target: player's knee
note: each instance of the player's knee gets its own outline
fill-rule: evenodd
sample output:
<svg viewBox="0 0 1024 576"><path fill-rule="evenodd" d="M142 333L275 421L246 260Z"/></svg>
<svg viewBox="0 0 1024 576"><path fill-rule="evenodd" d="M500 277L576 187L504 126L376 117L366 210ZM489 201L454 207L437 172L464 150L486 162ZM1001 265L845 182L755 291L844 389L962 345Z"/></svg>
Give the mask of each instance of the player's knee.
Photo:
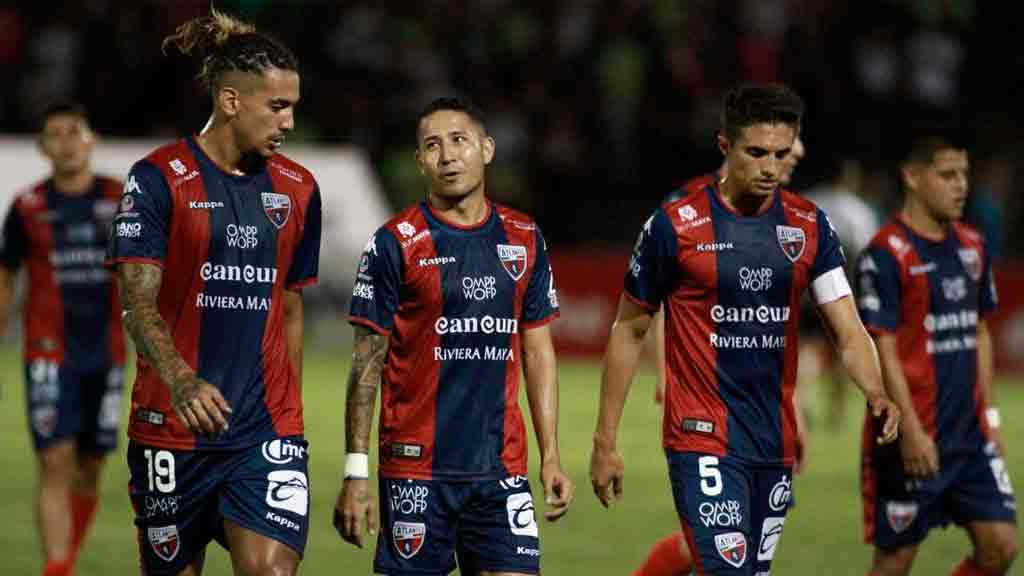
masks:
<svg viewBox="0 0 1024 576"><path fill-rule="evenodd" d="M987 574L998 575L1006 574L1020 550L1017 541L1017 535L1015 530L1011 529L1000 533L997 537L979 547L975 554L974 561L980 569Z"/></svg>
<svg viewBox="0 0 1024 576"><path fill-rule="evenodd" d="M63 443L44 450L39 453L39 464L43 481L71 483L76 475L76 466L74 448L70 443Z"/></svg>
<svg viewBox="0 0 1024 576"><path fill-rule="evenodd" d="M79 459L78 468L78 487L79 491L84 492L94 493L98 491L99 483L102 470L103 460L103 456L97 456L89 455Z"/></svg>
<svg viewBox="0 0 1024 576"><path fill-rule="evenodd" d="M889 551L876 550L871 574L879 576L905 576L909 574L916 554L916 547L912 546L908 546Z"/></svg>
<svg viewBox="0 0 1024 576"><path fill-rule="evenodd" d="M293 576L297 575L298 561L286 555L276 555L272 557L262 556L255 554L243 554L241 558L237 558L235 564L236 573L246 576Z"/></svg>

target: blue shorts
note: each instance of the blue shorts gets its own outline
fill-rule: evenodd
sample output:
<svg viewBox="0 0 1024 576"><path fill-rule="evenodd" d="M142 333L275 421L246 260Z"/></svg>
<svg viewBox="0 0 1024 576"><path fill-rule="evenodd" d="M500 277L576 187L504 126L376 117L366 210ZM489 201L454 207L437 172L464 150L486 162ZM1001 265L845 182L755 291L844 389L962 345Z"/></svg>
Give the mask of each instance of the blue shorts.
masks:
<svg viewBox="0 0 1024 576"><path fill-rule="evenodd" d="M199 452L153 448L133 442L129 444L127 459L130 471L130 496L134 510L142 565L147 575L179 574L214 538L227 548L223 520L228 519L249 530L281 542L303 555L308 532L308 508L309 496L307 472L308 457L307 442L299 435L268 441L235 451Z"/></svg>
<svg viewBox="0 0 1024 576"><path fill-rule="evenodd" d="M453 571L457 564L462 574L474 574L484 571L538 574L540 562L539 538L529 483L526 477L514 476L506 479L471 482L428 481L381 478L379 482L381 530L378 539L374 567L376 573L394 576L407 575L445 575Z"/></svg>
<svg viewBox="0 0 1024 576"><path fill-rule="evenodd" d="M676 506L687 542L694 555L694 566L699 575L743 575L768 574L780 538L792 495L792 473L789 467L749 464L732 457L720 457L707 454L667 450L669 473Z"/></svg>
<svg viewBox="0 0 1024 576"><path fill-rule="evenodd" d="M115 365L92 372L81 372L66 364L61 365L53 361L38 359L25 363L25 376L28 419L35 449L40 452L65 439L74 438L81 452L104 453L116 449L122 405L123 385L123 366Z"/></svg>
<svg viewBox="0 0 1024 576"><path fill-rule="evenodd" d="M1016 504L1005 463L997 454L993 442L973 454L940 457L940 472L935 478L917 479L905 475L899 447L895 444L873 447L862 464L862 495L864 503L865 541L885 550L920 544L932 528L947 525L951 522L961 525L976 521L1016 522Z"/></svg>

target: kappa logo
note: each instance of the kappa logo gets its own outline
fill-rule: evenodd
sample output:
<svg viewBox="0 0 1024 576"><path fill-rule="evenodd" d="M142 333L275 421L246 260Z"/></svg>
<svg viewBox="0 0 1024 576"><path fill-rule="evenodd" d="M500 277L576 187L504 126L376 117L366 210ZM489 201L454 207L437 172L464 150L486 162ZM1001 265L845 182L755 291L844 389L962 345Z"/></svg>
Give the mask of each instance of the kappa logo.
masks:
<svg viewBox="0 0 1024 576"><path fill-rule="evenodd" d="M417 523L400 521L396 521L393 526L392 533L394 546L399 555L403 558L408 560L415 556L420 550L424 543L427 531L424 523Z"/></svg>
<svg viewBox="0 0 1024 576"><path fill-rule="evenodd" d="M123 190L123 194L138 194L142 195L143 191L136 178L134 175L131 175L125 183Z"/></svg>
<svg viewBox="0 0 1024 576"><path fill-rule="evenodd" d="M958 252L959 257L964 268L973 281L977 282L981 278L982 272L982 264L979 252L976 248L960 248Z"/></svg>
<svg viewBox="0 0 1024 576"><path fill-rule="evenodd" d="M503 267L510 276L516 281L520 280L526 272L528 252L526 247L522 245L512 245L498 244L497 247L499 258Z"/></svg>
<svg viewBox="0 0 1024 576"><path fill-rule="evenodd" d="M155 554L160 558L166 562L171 562L176 556L180 548L180 544L178 532L176 525L156 527L149 527L147 530L148 539Z"/></svg>
<svg viewBox="0 0 1024 576"><path fill-rule="evenodd" d="M731 565L737 568L741 567L745 562L747 555L747 543L744 534L740 532L730 532L715 535L715 545L722 559Z"/></svg>
<svg viewBox="0 0 1024 576"><path fill-rule="evenodd" d="M538 528L535 519L534 506L531 494L529 492L513 493L508 496L506 503L509 524L512 534L520 536L525 536L538 537Z"/></svg>
<svg viewBox="0 0 1024 576"><path fill-rule="evenodd" d="M905 502L891 501L886 503L886 518L891 529L897 534L901 533L911 526L917 516L918 510L918 505L914 502Z"/></svg>
<svg viewBox="0 0 1024 576"><path fill-rule="evenodd" d="M769 562L773 559L777 545L781 536L785 519L784 517L769 517L764 520L761 533L761 537L757 555L758 562Z"/></svg>
<svg viewBox="0 0 1024 576"><path fill-rule="evenodd" d="M778 244L788 259L792 262L796 262L802 255L804 251L806 243L805 232L800 228L778 225L776 227Z"/></svg>
<svg viewBox="0 0 1024 576"><path fill-rule="evenodd" d="M265 192L260 194L265 214L274 226L279 229L283 228L286 224L289 218L291 209L291 200L289 196L278 193L269 193Z"/></svg>

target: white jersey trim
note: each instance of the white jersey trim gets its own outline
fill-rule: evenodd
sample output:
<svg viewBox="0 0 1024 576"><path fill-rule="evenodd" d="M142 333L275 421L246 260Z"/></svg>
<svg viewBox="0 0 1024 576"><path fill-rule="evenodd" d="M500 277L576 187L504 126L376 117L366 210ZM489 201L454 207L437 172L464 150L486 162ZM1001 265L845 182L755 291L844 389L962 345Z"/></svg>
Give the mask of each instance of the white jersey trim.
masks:
<svg viewBox="0 0 1024 576"><path fill-rule="evenodd" d="M837 267L819 276L813 282L811 286L811 290L816 303L820 305L835 301L845 296L853 294L842 267Z"/></svg>

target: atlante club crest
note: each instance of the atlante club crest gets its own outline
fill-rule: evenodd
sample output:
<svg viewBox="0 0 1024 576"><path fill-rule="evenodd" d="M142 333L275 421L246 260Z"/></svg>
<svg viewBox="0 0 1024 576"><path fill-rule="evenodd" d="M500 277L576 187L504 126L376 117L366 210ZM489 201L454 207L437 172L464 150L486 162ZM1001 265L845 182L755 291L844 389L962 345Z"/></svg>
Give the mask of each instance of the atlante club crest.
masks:
<svg viewBox="0 0 1024 576"><path fill-rule="evenodd" d="M418 553L424 544L426 533L426 527L424 523L414 523L410 522L396 521L393 526L392 534L394 546L399 555L406 559L410 559Z"/></svg>
<svg viewBox="0 0 1024 576"><path fill-rule="evenodd" d="M180 548L178 532L176 525L169 526L149 527L147 531L148 539L155 554L160 558L166 562L171 562L176 556Z"/></svg>
<svg viewBox="0 0 1024 576"><path fill-rule="evenodd" d="M802 255L804 251L806 242L804 232L801 228L779 225L776 228L778 242L782 250L788 259L792 262L796 262Z"/></svg>
<svg viewBox="0 0 1024 576"><path fill-rule="evenodd" d="M522 278L526 270L527 264L527 248L522 245L510 245L498 244L497 247L499 258L503 267L513 280L517 281Z"/></svg>
<svg viewBox="0 0 1024 576"><path fill-rule="evenodd" d="M715 545L722 559L731 565L737 568L741 567L745 562L747 555L747 542L743 533L739 532L730 532L715 535Z"/></svg>
<svg viewBox="0 0 1024 576"><path fill-rule="evenodd" d="M278 193L269 193L265 192L260 194L264 210L268 218L275 227L279 229L283 228L289 219L291 207L291 200L289 196Z"/></svg>

